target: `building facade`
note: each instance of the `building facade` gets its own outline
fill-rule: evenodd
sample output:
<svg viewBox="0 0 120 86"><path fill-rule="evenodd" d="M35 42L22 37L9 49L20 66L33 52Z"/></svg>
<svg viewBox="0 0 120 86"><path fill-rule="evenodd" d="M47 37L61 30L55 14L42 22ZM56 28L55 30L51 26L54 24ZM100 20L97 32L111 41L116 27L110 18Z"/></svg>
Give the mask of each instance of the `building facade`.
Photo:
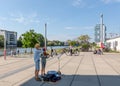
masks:
<svg viewBox="0 0 120 86"><path fill-rule="evenodd" d="M117 37L106 40L107 46L107 47L111 49L111 50L118 51L120 52L120 36L118 37Z"/></svg>
<svg viewBox="0 0 120 86"><path fill-rule="evenodd" d="M0 35L3 35L6 43L6 48L13 49L13 48L17 48L17 32L4 30L0 30Z"/></svg>
<svg viewBox="0 0 120 86"><path fill-rule="evenodd" d="M106 39L106 27L103 23L103 30L101 30L101 26L102 25L98 24L95 26L95 30L94 33L95 31L94 37L95 35L95 42L97 43L101 42L101 38L102 39L102 43L105 43Z"/></svg>

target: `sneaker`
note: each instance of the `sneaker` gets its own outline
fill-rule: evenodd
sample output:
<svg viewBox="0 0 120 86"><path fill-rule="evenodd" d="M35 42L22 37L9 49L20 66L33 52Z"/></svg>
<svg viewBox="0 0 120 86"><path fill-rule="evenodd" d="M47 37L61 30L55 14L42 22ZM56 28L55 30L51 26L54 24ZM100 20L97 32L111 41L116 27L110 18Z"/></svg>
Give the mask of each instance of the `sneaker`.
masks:
<svg viewBox="0 0 120 86"><path fill-rule="evenodd" d="M44 73L44 77L46 74L47 73Z"/></svg>
<svg viewBox="0 0 120 86"><path fill-rule="evenodd" d="M41 78L44 78L44 75L41 75Z"/></svg>
<svg viewBox="0 0 120 86"><path fill-rule="evenodd" d="M36 81L43 81L39 78L35 78Z"/></svg>

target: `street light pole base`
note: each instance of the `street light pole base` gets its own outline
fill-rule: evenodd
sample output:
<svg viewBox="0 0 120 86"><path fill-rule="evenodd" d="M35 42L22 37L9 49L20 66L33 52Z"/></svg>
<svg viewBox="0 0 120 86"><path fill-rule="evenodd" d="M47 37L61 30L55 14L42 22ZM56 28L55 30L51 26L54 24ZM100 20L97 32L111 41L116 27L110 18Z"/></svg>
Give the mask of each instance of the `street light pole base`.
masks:
<svg viewBox="0 0 120 86"><path fill-rule="evenodd" d="M6 48L4 51L4 60L6 60Z"/></svg>

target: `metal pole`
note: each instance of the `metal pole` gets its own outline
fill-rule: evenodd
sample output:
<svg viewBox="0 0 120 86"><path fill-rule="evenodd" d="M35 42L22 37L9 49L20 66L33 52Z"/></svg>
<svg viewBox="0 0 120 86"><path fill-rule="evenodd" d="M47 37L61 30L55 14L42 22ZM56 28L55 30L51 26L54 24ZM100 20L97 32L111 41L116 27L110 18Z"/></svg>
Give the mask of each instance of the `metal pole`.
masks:
<svg viewBox="0 0 120 86"><path fill-rule="evenodd" d="M5 31L4 38L4 60L6 60L6 33Z"/></svg>
<svg viewBox="0 0 120 86"><path fill-rule="evenodd" d="M104 36L103 31L103 14L101 14L101 31L100 29L101 33L101 44L100 42L101 50L101 54L103 54L103 42L104 44L103 40L103 36L104 38L103 34Z"/></svg>
<svg viewBox="0 0 120 86"><path fill-rule="evenodd" d="M45 23L45 46L44 44L46 51L47 49L47 23Z"/></svg>
<svg viewBox="0 0 120 86"><path fill-rule="evenodd" d="M101 26L100 30L101 34L101 43L103 43L103 14L101 14Z"/></svg>

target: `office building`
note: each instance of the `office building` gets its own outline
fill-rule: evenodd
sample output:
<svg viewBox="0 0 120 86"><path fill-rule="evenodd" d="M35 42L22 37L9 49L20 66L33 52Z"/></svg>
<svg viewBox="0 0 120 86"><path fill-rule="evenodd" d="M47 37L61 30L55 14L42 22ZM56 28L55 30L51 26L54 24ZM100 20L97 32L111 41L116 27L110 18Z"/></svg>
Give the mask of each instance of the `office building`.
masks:
<svg viewBox="0 0 120 86"><path fill-rule="evenodd" d="M17 32L12 31L2 30L0 28L0 35L3 35L5 40L7 40L3 43L6 43L6 48L12 49L17 47Z"/></svg>
<svg viewBox="0 0 120 86"><path fill-rule="evenodd" d="M94 33L95 37L95 42L98 43L100 42L105 43L106 39L106 27L103 23L103 27L101 31L101 25L99 24L98 23L95 27L95 35Z"/></svg>

